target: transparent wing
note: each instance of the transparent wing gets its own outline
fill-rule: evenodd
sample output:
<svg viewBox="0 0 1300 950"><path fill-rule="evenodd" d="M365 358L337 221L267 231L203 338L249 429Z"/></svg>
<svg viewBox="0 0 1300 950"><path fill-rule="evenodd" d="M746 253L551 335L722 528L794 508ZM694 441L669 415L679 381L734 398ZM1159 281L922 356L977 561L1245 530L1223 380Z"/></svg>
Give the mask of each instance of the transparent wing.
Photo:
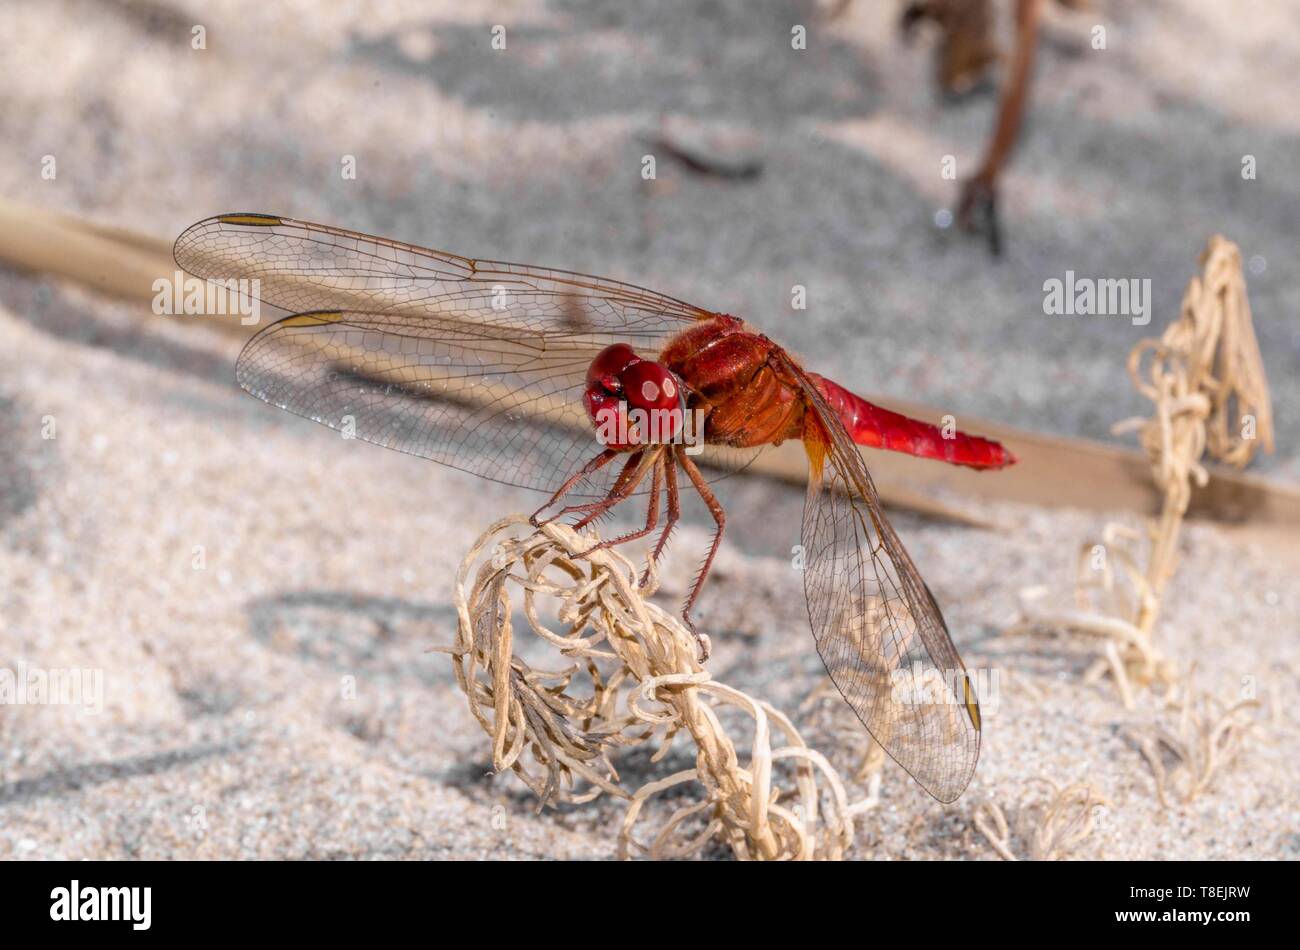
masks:
<svg viewBox="0 0 1300 950"><path fill-rule="evenodd" d="M269 215L241 213L216 216L192 225L176 241L174 252L179 267L210 280L255 280L259 300L295 314L264 329L246 347L236 368L240 385L261 399L363 439L506 483L551 492L600 449L581 403L586 368L596 353L613 342L629 343L643 352L656 352L676 333L712 313L670 297L618 281L552 269L474 259L337 228ZM755 453L706 453L706 460L724 475L751 462ZM618 470L614 464L576 485L574 494L604 494Z"/></svg>
<svg viewBox="0 0 1300 950"><path fill-rule="evenodd" d="M810 480L802 530L806 598L813 635L830 677L876 741L929 793L944 803L957 799L973 775L979 752L981 720L975 692L934 599L885 516L861 455L812 381L791 362L790 369L800 378L811 407L804 438L810 461Z"/></svg>
<svg viewBox="0 0 1300 950"><path fill-rule="evenodd" d="M259 299L287 311L354 310L372 313L439 314L475 321L481 332L490 327L507 334L522 332L551 338L583 338L602 346L618 341L657 351L670 336L712 313L667 296L621 282L564 271L503 262L478 260L338 228L269 215L241 213L220 215L191 225L175 242L174 255L179 267L196 276L214 280L257 279ZM487 302L486 308L466 310L466 296Z"/></svg>
<svg viewBox="0 0 1300 950"><path fill-rule="evenodd" d="M249 342L239 357L236 372L240 385L263 400L366 441L436 461L509 484L551 492L602 449L581 403L586 370L597 349L580 342L560 343L537 334L518 333L506 339L474 332L473 324L459 319L392 313L328 311L293 315L266 328ZM580 487L583 494L599 493L617 471L602 470Z"/></svg>

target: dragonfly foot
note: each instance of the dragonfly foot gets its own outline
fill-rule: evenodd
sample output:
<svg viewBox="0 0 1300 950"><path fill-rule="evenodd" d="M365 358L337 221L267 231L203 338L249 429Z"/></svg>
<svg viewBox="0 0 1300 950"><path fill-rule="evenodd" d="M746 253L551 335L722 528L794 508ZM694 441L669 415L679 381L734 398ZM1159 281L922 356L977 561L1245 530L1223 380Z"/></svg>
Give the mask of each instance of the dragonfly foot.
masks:
<svg viewBox="0 0 1300 950"><path fill-rule="evenodd" d="M699 653L698 659L701 664L705 663L711 655L711 641L708 635L699 632L690 618L688 614L684 612L682 615L682 619L686 627L696 640Z"/></svg>

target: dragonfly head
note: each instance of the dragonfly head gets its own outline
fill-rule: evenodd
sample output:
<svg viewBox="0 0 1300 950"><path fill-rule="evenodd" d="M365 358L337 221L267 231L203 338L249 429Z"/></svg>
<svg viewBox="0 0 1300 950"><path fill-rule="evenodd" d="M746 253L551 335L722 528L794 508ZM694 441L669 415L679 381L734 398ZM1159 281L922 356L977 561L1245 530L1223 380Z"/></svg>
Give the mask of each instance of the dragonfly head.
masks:
<svg viewBox="0 0 1300 950"><path fill-rule="evenodd" d="M613 344L600 352L593 360L587 372L584 404L596 428L599 441L607 447L622 450L669 442L681 431L684 414L684 395L680 381L662 364L640 358L627 344Z"/></svg>

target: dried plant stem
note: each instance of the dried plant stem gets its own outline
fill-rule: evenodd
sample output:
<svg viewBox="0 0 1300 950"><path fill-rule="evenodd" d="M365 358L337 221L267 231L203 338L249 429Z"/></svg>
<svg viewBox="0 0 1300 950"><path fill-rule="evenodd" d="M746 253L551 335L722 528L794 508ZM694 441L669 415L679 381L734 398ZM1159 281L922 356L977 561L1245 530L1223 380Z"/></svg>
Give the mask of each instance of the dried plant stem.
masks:
<svg viewBox="0 0 1300 950"><path fill-rule="evenodd" d="M1063 859L1091 834L1097 810L1110 804L1085 783L1076 783L1061 789L1051 780L1040 778L1033 781L1043 784L1050 790L1051 796L1045 803L1020 806L1021 834L1027 842L1028 859L1032 860L1051 861ZM972 824L1004 860L1019 861L1012 848L1009 824L1003 810L993 801L983 801L976 806L972 815Z"/></svg>
<svg viewBox="0 0 1300 950"><path fill-rule="evenodd" d="M1183 698L1172 705L1179 711L1175 732L1158 724L1129 729L1126 734L1142 754L1153 773L1157 797L1163 807L1169 807L1168 789L1172 788L1178 792L1183 802L1188 803L1210 788L1217 775L1234 760L1255 720L1245 713L1260 706L1256 699L1242 699L1231 705L1222 704L1209 694L1194 690L1190 674ZM1164 760L1167 753L1173 757L1175 764L1172 772L1166 769Z"/></svg>
<svg viewBox="0 0 1300 950"><path fill-rule="evenodd" d="M987 235L993 255L1001 252L1001 238L997 212L997 195L999 178L1017 140L1026 108L1038 37L1038 24L1040 16L1040 0L1015 0L1016 40L1007 78L1004 83L995 126L979 169L963 185L958 204L958 221L967 231L982 231Z"/></svg>
<svg viewBox="0 0 1300 950"><path fill-rule="evenodd" d="M1273 450L1271 404L1252 323L1238 247L1216 234L1201 257L1203 273L1189 282L1179 317L1160 338L1140 341L1129 354L1128 371L1137 389L1154 403L1153 417L1126 420L1115 427L1116 432L1136 430L1151 462L1153 477L1164 496L1160 517L1148 528L1148 555L1144 565L1136 552L1140 539L1132 530L1113 523L1105 528L1103 544L1082 546L1076 588L1077 610L1041 609L1023 595L1023 620L1011 629L1059 629L1101 637L1100 655L1085 676L1089 683L1110 674L1126 708L1133 708L1136 688L1160 684L1172 688L1178 680L1174 666L1154 646L1154 634L1166 586L1175 571L1178 539L1194 485L1204 486L1209 476L1201 461L1204 453L1241 468L1260 446ZM1152 355L1147 377L1141 374L1143 359Z"/></svg>
<svg viewBox="0 0 1300 950"><path fill-rule="evenodd" d="M1002 809L992 801L983 801L976 806L972 818L974 826L979 830L994 849L1005 861L1019 861L1011 849L1009 825Z"/></svg>
<svg viewBox="0 0 1300 950"><path fill-rule="evenodd" d="M629 802L616 845L621 858L643 853L658 859L694 856L718 840L743 859L841 859L853 842L855 818L874 807L876 783L867 798L851 804L843 780L823 755L805 744L790 719L769 704L712 679L698 661L696 638L675 618L644 598L654 591L638 587L636 567L615 549L593 550L598 540L556 523L534 530L521 515L494 523L470 551L458 572L456 600L459 621L455 645L443 650L452 656L456 679L491 742L494 769L514 771L543 802L589 802L604 792ZM695 766L630 788L619 776L611 756L617 749L657 742L652 764L664 760L677 736L688 735L696 747ZM531 632L556 649L564 664L559 670L538 670L515 652L515 600L511 592L522 593L522 614ZM672 812L647 844L634 835L651 801L679 785L692 787L696 797ZM751 723L744 763L718 715L724 707L742 711ZM554 612L566 629L558 632L543 624L538 599L558 605Z"/></svg>

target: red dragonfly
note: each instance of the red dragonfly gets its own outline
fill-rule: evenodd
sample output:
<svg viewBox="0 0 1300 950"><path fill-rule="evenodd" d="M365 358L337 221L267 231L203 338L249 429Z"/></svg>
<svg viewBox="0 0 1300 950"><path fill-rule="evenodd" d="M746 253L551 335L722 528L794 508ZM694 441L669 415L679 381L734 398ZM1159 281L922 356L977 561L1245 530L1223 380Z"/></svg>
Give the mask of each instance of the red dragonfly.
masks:
<svg viewBox="0 0 1300 950"><path fill-rule="evenodd" d="M946 437L937 427L882 409L807 369L787 351L734 316L713 312L634 285L560 270L469 258L327 226L262 214L237 213L201 220L178 237L174 253L179 267L200 278L257 280L260 300L292 314L264 328L246 345L237 363L237 379L253 396L372 442L511 484L550 493L535 518L567 497L591 499L565 506L554 517L576 516L581 527L650 486L645 527L604 544L619 544L654 533L665 494L666 519L652 556L658 558L680 514L679 468L717 522L709 552L682 610L687 624L722 537L726 515L682 436L697 418L696 439L732 452L732 465L768 445L801 438L811 467L802 531L807 608L817 648L833 681L876 741L935 798L950 803L966 788L978 759L981 722L975 691L933 596L886 518L857 443L988 470L1010 465L1014 457L996 442L959 433ZM663 425L642 425L649 413L660 413Z"/></svg>

